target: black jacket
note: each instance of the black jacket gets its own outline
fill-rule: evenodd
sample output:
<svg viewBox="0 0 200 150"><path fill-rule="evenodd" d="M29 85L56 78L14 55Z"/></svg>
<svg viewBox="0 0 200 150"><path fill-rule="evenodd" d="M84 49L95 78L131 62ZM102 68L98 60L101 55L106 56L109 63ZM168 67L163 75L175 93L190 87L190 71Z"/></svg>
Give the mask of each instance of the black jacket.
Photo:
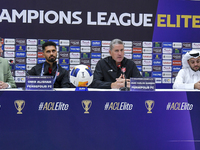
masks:
<svg viewBox="0 0 200 150"><path fill-rule="evenodd" d="M54 84L54 88L68 88L70 87L69 74L67 70L63 68L58 64L59 70L58 68L59 75L58 75ZM45 62L44 67L44 74L42 75L47 76L52 76L54 77L57 69L57 65L55 62L53 65L52 72L50 75L48 69L50 65L49 63ZM41 75L41 71L42 69L43 63L39 64L38 64L35 66L30 70L28 72L29 75L35 75L39 76Z"/></svg>
<svg viewBox="0 0 200 150"><path fill-rule="evenodd" d="M121 69L116 66L116 64L115 60L113 60L111 56L110 56L103 59L99 60L96 66L94 73L94 79L92 84L90 87L96 88L100 88L109 89L111 88L111 83L116 81L116 78L119 78L121 74ZM125 67L126 69L125 75L127 79L130 79L131 77L140 78L142 77L134 62L133 61L126 58L124 58L121 63L121 67Z"/></svg>

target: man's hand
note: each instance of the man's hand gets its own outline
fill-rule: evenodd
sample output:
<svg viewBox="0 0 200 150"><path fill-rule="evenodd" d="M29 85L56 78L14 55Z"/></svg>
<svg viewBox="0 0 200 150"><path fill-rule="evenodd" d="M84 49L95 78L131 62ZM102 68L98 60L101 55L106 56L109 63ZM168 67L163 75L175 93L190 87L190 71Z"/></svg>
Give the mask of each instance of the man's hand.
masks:
<svg viewBox="0 0 200 150"><path fill-rule="evenodd" d="M111 86L112 89L118 89L122 87L124 87L124 81L125 79L118 78L117 81L112 83Z"/></svg>
<svg viewBox="0 0 200 150"><path fill-rule="evenodd" d="M0 89L4 89L8 88L8 84L2 81L0 81Z"/></svg>
<svg viewBox="0 0 200 150"><path fill-rule="evenodd" d="M198 82L194 84L194 89L196 89L200 90L200 81L198 81Z"/></svg>
<svg viewBox="0 0 200 150"><path fill-rule="evenodd" d="M114 89L118 89L125 86L125 80L124 75L121 74L119 78L116 79L116 82L114 82L111 84L111 88ZM127 87L131 88L130 87L130 79L126 79L127 83Z"/></svg>

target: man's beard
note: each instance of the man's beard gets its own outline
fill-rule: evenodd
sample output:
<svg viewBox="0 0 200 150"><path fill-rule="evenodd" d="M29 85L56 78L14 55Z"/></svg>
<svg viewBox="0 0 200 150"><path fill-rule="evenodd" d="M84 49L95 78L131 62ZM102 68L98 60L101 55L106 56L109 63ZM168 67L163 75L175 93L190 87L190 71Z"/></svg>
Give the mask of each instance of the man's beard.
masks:
<svg viewBox="0 0 200 150"><path fill-rule="evenodd" d="M46 59L50 62L55 62L56 58L54 57L52 58L51 58ZM50 57L52 57L51 55Z"/></svg>
<svg viewBox="0 0 200 150"><path fill-rule="evenodd" d="M196 70L192 68L191 69L196 72L196 71L200 70L200 67Z"/></svg>

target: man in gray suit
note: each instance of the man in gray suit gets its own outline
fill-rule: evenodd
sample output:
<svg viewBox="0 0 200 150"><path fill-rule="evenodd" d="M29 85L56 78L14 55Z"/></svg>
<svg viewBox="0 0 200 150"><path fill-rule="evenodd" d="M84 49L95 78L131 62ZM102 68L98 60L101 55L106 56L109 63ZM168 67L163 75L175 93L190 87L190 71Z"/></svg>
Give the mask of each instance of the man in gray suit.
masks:
<svg viewBox="0 0 200 150"><path fill-rule="evenodd" d="M16 86L16 85L10 70L10 66L7 59L2 58L1 55L3 51L2 48L2 42L1 44L2 39L0 37L0 89L13 88L17 87Z"/></svg>

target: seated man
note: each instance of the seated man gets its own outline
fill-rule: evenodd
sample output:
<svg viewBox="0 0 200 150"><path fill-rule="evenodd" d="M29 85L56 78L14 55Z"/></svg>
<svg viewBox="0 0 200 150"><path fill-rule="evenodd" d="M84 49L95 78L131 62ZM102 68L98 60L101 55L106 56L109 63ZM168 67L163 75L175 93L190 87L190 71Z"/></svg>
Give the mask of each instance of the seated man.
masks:
<svg viewBox="0 0 200 150"><path fill-rule="evenodd" d="M194 50L190 50L192 51L186 53L183 57L182 59L183 69L180 70L177 75L174 83L173 86L174 89L186 89L191 90L196 89L200 89L200 70L199 72L200 66L200 57L199 51Z"/></svg>
<svg viewBox="0 0 200 150"><path fill-rule="evenodd" d="M123 88L125 85L125 79L123 74L122 73L122 69L124 69L125 74L127 81L127 86L130 87L130 78L132 77L137 78L142 77L134 62L124 57L124 47L123 42L119 39L113 39L110 44L110 48L109 52L111 56L106 57L106 58L99 60L96 66L94 73L94 79L92 84L91 87L98 88L111 89L116 89Z"/></svg>
<svg viewBox="0 0 200 150"><path fill-rule="evenodd" d="M2 48L1 37L0 39L0 89L12 88L16 88L16 85L13 77L10 70L10 66L7 59L2 58L1 55L3 51Z"/></svg>
<svg viewBox="0 0 200 150"><path fill-rule="evenodd" d="M56 62L57 54L56 44L54 42L48 41L42 45L43 52L43 56L46 60L44 63L38 64L35 66L30 70L28 72L29 75L36 75L43 76L43 75L47 76L49 75L54 77L54 81L53 79L54 84L54 88L69 88L70 86L69 78L69 74L67 70L63 68Z"/></svg>

